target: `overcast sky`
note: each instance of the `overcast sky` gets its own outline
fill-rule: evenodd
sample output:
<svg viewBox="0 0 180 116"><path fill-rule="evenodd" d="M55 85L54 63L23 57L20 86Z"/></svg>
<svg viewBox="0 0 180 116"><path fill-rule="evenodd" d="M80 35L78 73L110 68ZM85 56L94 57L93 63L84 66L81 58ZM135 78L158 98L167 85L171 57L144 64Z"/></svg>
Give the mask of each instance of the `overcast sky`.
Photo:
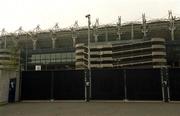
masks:
<svg viewBox="0 0 180 116"><path fill-rule="evenodd" d="M94 22L96 18L100 18L99 19L100 24L112 23L116 21L118 16L122 16L122 22L137 20L141 17L142 13L146 13L147 19L154 18L160 18L168 15L168 10L171 9L176 15L180 17L180 0L0 0L0 30L3 28L10 32L17 30L21 25L24 30L31 30L36 27L39 23L42 29L47 29L52 27L57 21L61 27L68 27L74 24L74 20L78 20L79 25L82 26L87 25L87 20L85 17L86 14L90 13L92 22Z"/></svg>

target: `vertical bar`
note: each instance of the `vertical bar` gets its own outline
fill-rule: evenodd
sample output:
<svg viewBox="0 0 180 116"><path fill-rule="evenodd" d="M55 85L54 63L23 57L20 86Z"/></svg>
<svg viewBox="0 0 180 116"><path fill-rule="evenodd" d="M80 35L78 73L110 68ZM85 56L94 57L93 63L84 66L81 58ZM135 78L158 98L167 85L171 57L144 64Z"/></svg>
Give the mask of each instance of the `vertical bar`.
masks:
<svg viewBox="0 0 180 116"><path fill-rule="evenodd" d="M85 93L86 91L85 96L85 101L88 102L89 102L90 98L89 100L90 94L90 82L89 78L90 79L88 74L87 76L87 73L85 69ZM89 74L90 74L89 71L88 73ZM87 70L88 72L89 70Z"/></svg>
<svg viewBox="0 0 180 116"><path fill-rule="evenodd" d="M85 89L85 101L87 101L87 90L86 85L87 77L87 73L85 69L84 71L84 76L85 82L84 80L85 86L84 85Z"/></svg>
<svg viewBox="0 0 180 116"><path fill-rule="evenodd" d="M162 92L162 96L164 102L165 100L164 92L163 79L163 71L161 67L160 71L161 75L161 82Z"/></svg>
<svg viewBox="0 0 180 116"><path fill-rule="evenodd" d="M91 91L92 90L91 87L91 81L92 83L91 79L92 81L91 74L91 69L88 71L90 71L89 74L89 98L91 99L92 98Z"/></svg>
<svg viewBox="0 0 180 116"><path fill-rule="evenodd" d="M27 58L28 60L28 56L27 43L27 39L25 45L26 43L25 47L26 46L25 50L26 48L25 53L25 71L27 71L27 63L28 65L27 61L28 62Z"/></svg>
<svg viewBox="0 0 180 116"><path fill-rule="evenodd" d="M169 86L169 82L168 84L167 90L168 94L168 103L170 100L170 93Z"/></svg>
<svg viewBox="0 0 180 116"><path fill-rule="evenodd" d="M105 28L105 40L107 43L108 39L108 30L106 26Z"/></svg>
<svg viewBox="0 0 180 116"><path fill-rule="evenodd" d="M90 42L91 34L90 36L91 29L90 31L91 26L90 28L91 22L90 17L91 17L89 13L87 16L86 14L86 18L88 18L88 44L87 42L88 46L87 44L88 48L88 76L85 77L87 77L86 84L85 82L87 90L86 94L87 92L87 97L86 101L89 102L89 98L90 90L89 92L90 84L89 80L92 80L90 79L91 77L91 68L90 55Z"/></svg>
<svg viewBox="0 0 180 116"><path fill-rule="evenodd" d="M169 94L169 80L168 76L169 78L168 69L167 67L163 68L166 70L164 70L165 76L165 83L166 81L165 86L166 94L166 98L165 102L169 102L170 95Z"/></svg>
<svg viewBox="0 0 180 116"><path fill-rule="evenodd" d="M126 69L123 70L124 74L124 91L125 97L124 101L127 101L127 86L126 73Z"/></svg>
<svg viewBox="0 0 180 116"><path fill-rule="evenodd" d="M134 38L134 24L132 22L131 27L131 40L135 39Z"/></svg>
<svg viewBox="0 0 180 116"><path fill-rule="evenodd" d="M161 76L162 80L161 78L163 92L164 95L162 96L164 96L163 101L165 102L169 102L169 94L168 85L169 87L168 80L168 71L167 67L162 67L161 70L162 74L161 72Z"/></svg>
<svg viewBox="0 0 180 116"><path fill-rule="evenodd" d="M51 101L54 101L54 71L51 71L51 93L50 91L51 95Z"/></svg>
<svg viewBox="0 0 180 116"><path fill-rule="evenodd" d="M7 47L7 43L6 36L4 36L4 46L5 50Z"/></svg>
<svg viewBox="0 0 180 116"><path fill-rule="evenodd" d="M22 77L23 79L22 75L22 71L20 69L19 75L20 73L19 78L19 101L22 100Z"/></svg>

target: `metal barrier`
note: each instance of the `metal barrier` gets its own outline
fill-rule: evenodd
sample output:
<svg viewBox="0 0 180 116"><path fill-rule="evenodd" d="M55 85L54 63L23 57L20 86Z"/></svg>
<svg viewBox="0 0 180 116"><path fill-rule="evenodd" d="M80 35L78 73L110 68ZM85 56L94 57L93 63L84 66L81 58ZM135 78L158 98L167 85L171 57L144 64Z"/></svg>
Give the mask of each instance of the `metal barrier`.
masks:
<svg viewBox="0 0 180 116"><path fill-rule="evenodd" d="M146 101L150 100L157 101L155 100L167 102L171 100L171 101L175 101L180 100L180 69L156 68L158 69L95 69L91 70L91 79L88 75L88 70L72 70L50 71L26 71L22 72L21 82L21 100L83 100L87 101L92 100L140 100Z"/></svg>

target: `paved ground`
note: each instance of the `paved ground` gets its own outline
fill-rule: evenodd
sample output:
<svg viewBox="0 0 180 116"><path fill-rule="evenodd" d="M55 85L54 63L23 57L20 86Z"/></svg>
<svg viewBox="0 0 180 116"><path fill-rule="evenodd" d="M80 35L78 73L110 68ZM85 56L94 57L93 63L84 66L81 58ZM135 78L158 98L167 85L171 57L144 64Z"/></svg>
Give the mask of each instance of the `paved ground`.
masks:
<svg viewBox="0 0 180 116"><path fill-rule="evenodd" d="M136 103L110 102L99 102L83 103L79 102L79 103L58 102L52 103L22 103L10 104L2 106L0 106L0 116L180 116L180 103Z"/></svg>

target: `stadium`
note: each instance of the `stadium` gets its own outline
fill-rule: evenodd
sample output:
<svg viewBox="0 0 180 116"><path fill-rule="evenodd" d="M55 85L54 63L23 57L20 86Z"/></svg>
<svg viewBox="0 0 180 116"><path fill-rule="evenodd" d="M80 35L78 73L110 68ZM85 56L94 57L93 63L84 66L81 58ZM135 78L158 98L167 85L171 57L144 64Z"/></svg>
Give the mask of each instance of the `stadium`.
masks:
<svg viewBox="0 0 180 116"><path fill-rule="evenodd" d="M67 28L61 29L57 23L52 29L46 30L41 30L40 25L39 25L31 31L24 31L22 27L21 27L13 33L7 33L5 29L1 30L0 45L0 63L1 75L6 75L1 77L3 81L2 82L8 89L9 83L16 81L18 83L21 72L30 71L44 71L75 70L79 71L88 69L97 70L119 69L120 70L133 68L137 69L139 68L144 69L151 68L157 70L160 68L176 68L180 67L180 18L176 18L173 16L171 11L169 11L168 19L146 20L145 14L142 15L142 22L133 22L125 23L121 24L121 17L118 17L118 21L113 24L99 25L99 19L96 20L95 24L91 25L88 27L79 27L77 20L72 28ZM7 91L3 90L2 95L3 101L7 101ZM16 92L16 100L19 100L19 92ZM7 81L6 79L10 77L15 80ZM16 90L19 90L19 84L15 85L17 86ZM7 73L13 75L8 77Z"/></svg>

